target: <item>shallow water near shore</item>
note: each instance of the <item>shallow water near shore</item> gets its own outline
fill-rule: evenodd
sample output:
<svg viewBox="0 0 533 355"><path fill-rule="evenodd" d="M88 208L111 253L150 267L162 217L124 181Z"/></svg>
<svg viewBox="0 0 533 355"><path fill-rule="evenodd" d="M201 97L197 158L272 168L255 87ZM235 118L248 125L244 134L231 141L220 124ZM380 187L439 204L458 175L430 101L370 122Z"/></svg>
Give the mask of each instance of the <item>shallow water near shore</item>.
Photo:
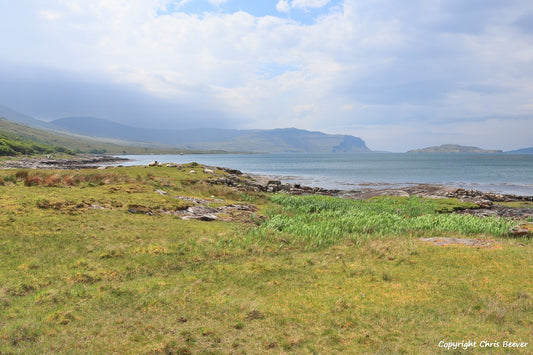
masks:
<svg viewBox="0 0 533 355"><path fill-rule="evenodd" d="M181 163L196 162L207 165L227 167L240 170L246 173L273 176L285 182L295 183L331 189L354 190L365 188L392 188L421 183L438 184L490 192L524 195L533 195L533 155L495 154L411 154L407 153L319 154L289 153L285 154L195 154L173 155L124 155L131 161L118 163L115 165L145 165L153 161Z"/></svg>

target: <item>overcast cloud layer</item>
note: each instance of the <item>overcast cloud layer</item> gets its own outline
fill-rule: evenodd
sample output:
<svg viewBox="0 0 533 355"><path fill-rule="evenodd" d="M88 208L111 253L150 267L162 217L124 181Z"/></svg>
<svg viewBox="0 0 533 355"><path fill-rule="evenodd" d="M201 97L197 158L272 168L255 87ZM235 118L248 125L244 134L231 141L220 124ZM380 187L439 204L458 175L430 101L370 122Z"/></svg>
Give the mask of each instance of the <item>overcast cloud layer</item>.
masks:
<svg viewBox="0 0 533 355"><path fill-rule="evenodd" d="M67 116L95 116L141 127L174 128L198 127L257 128L292 127L361 136L371 149L398 151L446 143L453 143L508 150L533 145L533 3L529 0L449 0L435 1L413 0L271 0L250 1L246 0L19 0L0 2L0 44L0 103L40 119L49 120Z"/></svg>

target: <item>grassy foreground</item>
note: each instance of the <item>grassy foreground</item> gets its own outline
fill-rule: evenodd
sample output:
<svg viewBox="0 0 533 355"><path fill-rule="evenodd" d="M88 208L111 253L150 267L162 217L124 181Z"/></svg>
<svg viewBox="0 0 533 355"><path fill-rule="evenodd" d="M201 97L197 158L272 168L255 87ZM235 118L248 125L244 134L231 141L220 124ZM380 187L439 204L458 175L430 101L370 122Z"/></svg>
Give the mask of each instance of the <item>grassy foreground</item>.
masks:
<svg viewBox="0 0 533 355"><path fill-rule="evenodd" d="M303 197L254 193L208 183L212 176L193 164L180 169L132 167L101 171L0 171L0 354L37 353L149 354L304 353L406 353L531 353L533 346L533 256L531 240L508 238L507 233L516 222L498 218L480 218L440 212L468 206L455 201L390 198L355 201L315 196ZM227 213L215 221L181 220L172 213L196 204L186 197L201 198L208 207L254 204L255 212ZM475 248L458 245L442 247L419 241L423 237L453 237L496 240L493 248ZM448 349L452 342L477 342L468 351ZM525 348L504 347L504 342L528 342Z"/></svg>

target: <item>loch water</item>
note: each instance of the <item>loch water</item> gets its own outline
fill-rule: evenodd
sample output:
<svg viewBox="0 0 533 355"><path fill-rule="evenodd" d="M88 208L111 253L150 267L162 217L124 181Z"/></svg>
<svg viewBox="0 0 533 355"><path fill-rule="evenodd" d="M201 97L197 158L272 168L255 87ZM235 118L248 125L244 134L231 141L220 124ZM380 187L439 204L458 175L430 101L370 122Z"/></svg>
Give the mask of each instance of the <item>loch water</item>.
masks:
<svg viewBox="0 0 533 355"><path fill-rule="evenodd" d="M355 190L363 188L399 187L419 183L439 184L476 190L523 195L533 195L533 154L462 154L428 153L419 154L409 153L361 153L357 154L319 153L287 153L283 154L195 154L173 155L128 155L120 156L131 160L119 164L124 165L145 165L153 161L165 163L184 163L195 162L207 165L237 169L247 173L271 176L286 182L295 183L332 189Z"/></svg>

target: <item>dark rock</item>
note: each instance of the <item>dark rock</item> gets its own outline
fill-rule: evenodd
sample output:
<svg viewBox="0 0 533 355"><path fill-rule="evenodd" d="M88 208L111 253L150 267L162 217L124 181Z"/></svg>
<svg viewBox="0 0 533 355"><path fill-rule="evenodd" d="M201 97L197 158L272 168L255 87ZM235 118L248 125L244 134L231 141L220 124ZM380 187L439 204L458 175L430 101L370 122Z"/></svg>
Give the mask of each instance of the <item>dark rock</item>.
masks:
<svg viewBox="0 0 533 355"><path fill-rule="evenodd" d="M533 225L527 224L523 224L518 226L511 229L511 235L515 237L529 237L533 235Z"/></svg>
<svg viewBox="0 0 533 355"><path fill-rule="evenodd" d="M233 169L222 167L217 167L217 169L222 170L230 174L237 175L243 175L243 173L239 170Z"/></svg>
<svg viewBox="0 0 533 355"><path fill-rule="evenodd" d="M463 214L469 214L481 217L497 216L510 218L521 219L525 219L533 217L533 208L518 208L508 207L496 205L492 205L492 206L488 208L472 209L468 209L456 212Z"/></svg>
<svg viewBox="0 0 533 355"><path fill-rule="evenodd" d="M291 187L291 185L286 183L287 184L281 184L279 188L280 188L280 191L284 191L286 192L290 191Z"/></svg>
<svg viewBox="0 0 533 355"><path fill-rule="evenodd" d="M217 219L217 217L216 215L206 214L207 215L195 216L189 218L196 219L202 221L212 221ZM185 219L187 218L182 218Z"/></svg>
<svg viewBox="0 0 533 355"><path fill-rule="evenodd" d="M209 220L213 220L217 219L216 215L217 211L216 209L205 206L200 205L198 206L194 206L190 207L183 211L178 212L183 215L182 219L194 219Z"/></svg>
<svg viewBox="0 0 533 355"><path fill-rule="evenodd" d="M173 198L182 200L195 203L196 204L205 204L209 203L209 201L204 199L191 197L185 196L174 196Z"/></svg>
<svg viewBox="0 0 533 355"><path fill-rule="evenodd" d="M132 208L128 208L128 212L135 214L144 214L152 216L153 215L152 211L151 211L144 209Z"/></svg>
<svg viewBox="0 0 533 355"><path fill-rule="evenodd" d="M218 214L223 213L231 216L227 217L222 217L223 220L232 220L234 215L249 215L257 210L256 206L248 205L230 204L222 207L214 208L208 207L204 205L199 205L190 207L185 210L181 211L177 211L172 214L174 214L182 219L187 220L193 219L203 221L211 221L219 219Z"/></svg>
<svg viewBox="0 0 533 355"><path fill-rule="evenodd" d="M470 201L476 204L481 208L490 208L493 206L493 202L492 201L479 198L475 198Z"/></svg>

